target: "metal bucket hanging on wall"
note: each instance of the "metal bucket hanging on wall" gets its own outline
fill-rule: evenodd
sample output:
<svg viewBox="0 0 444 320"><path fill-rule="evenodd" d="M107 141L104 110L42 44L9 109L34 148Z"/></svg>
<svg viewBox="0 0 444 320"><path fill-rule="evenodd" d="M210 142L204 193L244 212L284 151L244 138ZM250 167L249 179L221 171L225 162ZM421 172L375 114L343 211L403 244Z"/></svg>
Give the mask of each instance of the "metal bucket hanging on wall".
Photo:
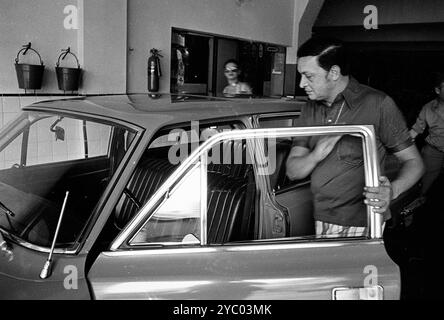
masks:
<svg viewBox="0 0 444 320"><path fill-rule="evenodd" d="M81 74L81 70L79 62L75 54L70 51L70 47L67 49L62 51L58 58L56 66L56 72L58 84L58 89L65 91L77 91L79 87L80 80ZM77 64L77 68L60 67L60 57L63 61L68 54L73 55L76 60Z"/></svg>
<svg viewBox="0 0 444 320"><path fill-rule="evenodd" d="M15 60L15 68L18 80L19 88L24 89L37 89L41 89L44 70L43 62L39 53L35 50L31 48L31 43L26 44L22 47L24 48L19 51ZM24 56L29 50L35 52L38 56L40 61L40 65L19 63L19 56L22 51Z"/></svg>

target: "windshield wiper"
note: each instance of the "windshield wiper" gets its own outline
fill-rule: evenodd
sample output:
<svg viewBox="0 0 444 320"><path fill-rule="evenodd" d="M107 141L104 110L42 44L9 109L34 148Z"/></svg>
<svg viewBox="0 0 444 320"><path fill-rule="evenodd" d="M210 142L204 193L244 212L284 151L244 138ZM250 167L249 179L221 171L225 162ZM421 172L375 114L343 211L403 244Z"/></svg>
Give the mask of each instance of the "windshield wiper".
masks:
<svg viewBox="0 0 444 320"><path fill-rule="evenodd" d="M14 212L13 212L0 201L0 210L7 214L8 216L13 217L15 216Z"/></svg>

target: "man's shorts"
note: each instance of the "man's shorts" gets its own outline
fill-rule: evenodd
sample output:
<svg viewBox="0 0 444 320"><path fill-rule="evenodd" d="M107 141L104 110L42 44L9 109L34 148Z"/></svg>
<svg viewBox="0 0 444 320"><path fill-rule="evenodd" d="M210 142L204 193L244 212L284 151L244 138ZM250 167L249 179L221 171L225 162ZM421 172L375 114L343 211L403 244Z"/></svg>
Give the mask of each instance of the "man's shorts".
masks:
<svg viewBox="0 0 444 320"><path fill-rule="evenodd" d="M315 221L316 235L322 235L338 237L361 237L367 235L367 227L343 226L324 222L320 221Z"/></svg>

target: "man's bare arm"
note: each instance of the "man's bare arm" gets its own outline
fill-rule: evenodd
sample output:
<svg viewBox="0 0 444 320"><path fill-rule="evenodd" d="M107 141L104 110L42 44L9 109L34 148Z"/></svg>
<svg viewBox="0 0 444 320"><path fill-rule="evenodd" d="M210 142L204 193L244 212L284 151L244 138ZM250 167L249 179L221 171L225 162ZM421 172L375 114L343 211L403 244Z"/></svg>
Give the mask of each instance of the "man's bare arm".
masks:
<svg viewBox="0 0 444 320"><path fill-rule="evenodd" d="M418 135L418 133L413 129L412 128L409 132L410 135L412 139L415 139Z"/></svg>
<svg viewBox="0 0 444 320"><path fill-rule="evenodd" d="M291 150L286 163L287 176L288 176L290 180L294 180L303 179L310 175L319 162L326 158L332 150L337 142L342 136L326 136L321 138L320 138L316 146L312 152L307 148L298 146L294 146Z"/></svg>
<svg viewBox="0 0 444 320"><path fill-rule="evenodd" d="M309 149L304 147L295 146L291 150L287 159L286 164L286 174L290 180L296 180L303 179L309 175L313 170L317 163L313 160L313 156Z"/></svg>
<svg viewBox="0 0 444 320"><path fill-rule="evenodd" d="M392 188L393 194L392 199L395 199L401 194L409 189L421 178L424 173L425 168L420 154L415 145L413 145L405 149L394 154L402 164L402 167L397 179L392 182Z"/></svg>

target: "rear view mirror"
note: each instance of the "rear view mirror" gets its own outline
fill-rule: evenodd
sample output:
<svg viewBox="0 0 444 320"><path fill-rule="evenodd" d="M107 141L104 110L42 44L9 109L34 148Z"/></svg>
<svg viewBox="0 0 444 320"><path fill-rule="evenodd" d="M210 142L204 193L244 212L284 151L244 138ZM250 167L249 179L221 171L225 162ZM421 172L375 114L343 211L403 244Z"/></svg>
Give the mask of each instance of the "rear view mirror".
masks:
<svg viewBox="0 0 444 320"><path fill-rule="evenodd" d="M63 117L60 117L51 125L50 130L50 131L55 133L55 138L57 142L59 140L64 141L65 139L65 131L62 127L56 126L58 123L62 121Z"/></svg>
<svg viewBox="0 0 444 320"><path fill-rule="evenodd" d="M65 131L62 127L56 126L55 129L55 135L56 141L59 140L64 141L65 137Z"/></svg>

